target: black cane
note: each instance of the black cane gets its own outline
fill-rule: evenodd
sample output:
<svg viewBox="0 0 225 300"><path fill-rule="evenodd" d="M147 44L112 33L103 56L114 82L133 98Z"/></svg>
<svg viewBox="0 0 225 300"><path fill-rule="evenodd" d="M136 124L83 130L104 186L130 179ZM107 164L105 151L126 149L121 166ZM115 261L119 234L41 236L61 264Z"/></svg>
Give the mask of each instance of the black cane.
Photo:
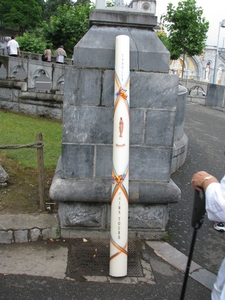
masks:
<svg viewBox="0 0 225 300"><path fill-rule="evenodd" d="M184 278L180 300L183 300L184 298L189 274L194 247L196 239L198 229L202 226L204 218L205 212L205 195L203 190L199 191L195 190L194 199L194 203L192 215L192 227L194 227L194 230L188 258L185 275Z"/></svg>

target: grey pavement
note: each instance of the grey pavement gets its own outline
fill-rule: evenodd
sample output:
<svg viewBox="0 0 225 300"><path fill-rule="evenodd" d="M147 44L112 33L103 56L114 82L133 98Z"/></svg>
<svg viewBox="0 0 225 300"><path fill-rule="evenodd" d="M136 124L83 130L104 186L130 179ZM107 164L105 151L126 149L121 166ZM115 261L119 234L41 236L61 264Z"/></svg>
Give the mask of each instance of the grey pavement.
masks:
<svg viewBox="0 0 225 300"><path fill-rule="evenodd" d="M189 139L188 155L185 164L171 177L181 190L182 194L180 202L169 206L170 219L168 223L167 230L164 241L138 240L139 258L143 272L141 276L128 276L124 278L113 278L106 275L98 276L92 275L83 275L79 268L74 270L77 276L72 276L70 272L73 241L60 239L14 244L0 244L0 299L117 299L179 299L182 287L186 264L193 232L191 225L191 218L194 194L190 182L193 173L199 170L205 170L220 178L224 175L225 158L224 154L225 142L225 116L223 112L187 101L186 110L185 132ZM220 264L225 254L225 233L216 232L206 215L203 225L198 231L189 278L188 280L185 299L195 300L210 299L210 292ZM7 228L7 218L4 218L4 228ZM81 243L88 243L88 240L81 240ZM12 227L9 220L9 229Z"/></svg>
<svg viewBox="0 0 225 300"><path fill-rule="evenodd" d="M137 276L129 276L122 278L115 278L105 275L101 276L97 275L80 275L84 271L76 268L74 277L69 271L68 265L70 264L71 246L69 240L49 241L38 242L0 245L0 291L0 299L97 299L139 299L179 299L182 287L185 267L187 258L174 248L167 243L158 241L138 241L140 245L141 261L143 275ZM195 273L202 272L201 276L197 280L192 277L189 278L186 292L186 299L210 299L210 289L214 279L212 274L193 263L191 271L191 275ZM88 239L85 243L89 243Z"/></svg>
<svg viewBox="0 0 225 300"><path fill-rule="evenodd" d="M191 226L191 215L193 203L193 192L190 182L193 174L197 171L204 170L216 176L219 180L224 176L225 168L225 157L224 153L225 147L225 115L223 112L199 105L188 102L186 106L185 127L185 131L189 139L187 158L184 165L176 172L171 177L181 190L182 196L180 203L170 206L170 219L167 228L169 236L169 243L186 255L188 255L193 228ZM199 231L197 237L193 259L200 265L215 274L216 274L225 253L224 233L217 232L213 228L213 223L205 216L203 225Z"/></svg>

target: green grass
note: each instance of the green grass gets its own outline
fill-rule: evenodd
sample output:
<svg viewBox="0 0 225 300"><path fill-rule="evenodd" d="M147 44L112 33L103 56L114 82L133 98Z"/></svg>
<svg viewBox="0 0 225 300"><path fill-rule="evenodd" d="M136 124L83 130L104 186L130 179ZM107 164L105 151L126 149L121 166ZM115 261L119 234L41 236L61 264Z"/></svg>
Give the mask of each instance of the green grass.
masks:
<svg viewBox="0 0 225 300"><path fill-rule="evenodd" d="M44 165L45 169L51 168L55 168L57 164L58 159L61 153L62 135L62 126L61 122L53 120L19 114L6 111L0 109L0 146L11 145L24 145L31 144L36 142L36 136L38 133L42 133L44 145ZM7 150L5 149L0 149L0 153L2 152L6 154L8 157L13 159L23 166L28 168L37 169L37 148L22 148L20 149Z"/></svg>

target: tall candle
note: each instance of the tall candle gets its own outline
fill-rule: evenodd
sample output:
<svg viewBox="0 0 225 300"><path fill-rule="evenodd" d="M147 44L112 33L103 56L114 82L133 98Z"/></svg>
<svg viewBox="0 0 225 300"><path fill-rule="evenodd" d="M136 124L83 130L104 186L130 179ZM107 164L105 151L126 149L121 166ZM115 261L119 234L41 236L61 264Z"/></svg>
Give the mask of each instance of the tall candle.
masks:
<svg viewBox="0 0 225 300"><path fill-rule="evenodd" d="M109 275L115 277L122 277L127 275L128 247L128 218L129 174L129 141L130 119L129 107L130 107L129 99L130 69L130 38L125 35L120 35L116 37L115 46L115 74L114 97L114 114L113 137L113 157L112 180L111 210L110 249L110 256Z"/></svg>

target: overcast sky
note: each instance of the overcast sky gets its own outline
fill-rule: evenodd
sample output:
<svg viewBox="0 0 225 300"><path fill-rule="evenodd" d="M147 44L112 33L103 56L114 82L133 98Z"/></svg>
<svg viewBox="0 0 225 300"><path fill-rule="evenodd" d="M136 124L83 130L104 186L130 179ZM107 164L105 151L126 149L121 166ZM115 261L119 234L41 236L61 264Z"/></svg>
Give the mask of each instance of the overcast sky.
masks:
<svg viewBox="0 0 225 300"><path fill-rule="evenodd" d="M209 22L209 25L208 38L206 43L208 47L209 45L216 46L217 44L218 34L219 28L219 24L224 18L225 20L225 0L215 0L211 1L207 0L196 0L197 6L198 7L202 7L203 11L203 15L208 22ZM173 4L176 8L179 1L180 0L157 0L156 5L156 15L158 18L158 22L159 20L161 15L167 12L167 7L168 3L173 3ZM220 27L220 31L219 46L222 47L222 45L225 47L225 34L225 28Z"/></svg>

